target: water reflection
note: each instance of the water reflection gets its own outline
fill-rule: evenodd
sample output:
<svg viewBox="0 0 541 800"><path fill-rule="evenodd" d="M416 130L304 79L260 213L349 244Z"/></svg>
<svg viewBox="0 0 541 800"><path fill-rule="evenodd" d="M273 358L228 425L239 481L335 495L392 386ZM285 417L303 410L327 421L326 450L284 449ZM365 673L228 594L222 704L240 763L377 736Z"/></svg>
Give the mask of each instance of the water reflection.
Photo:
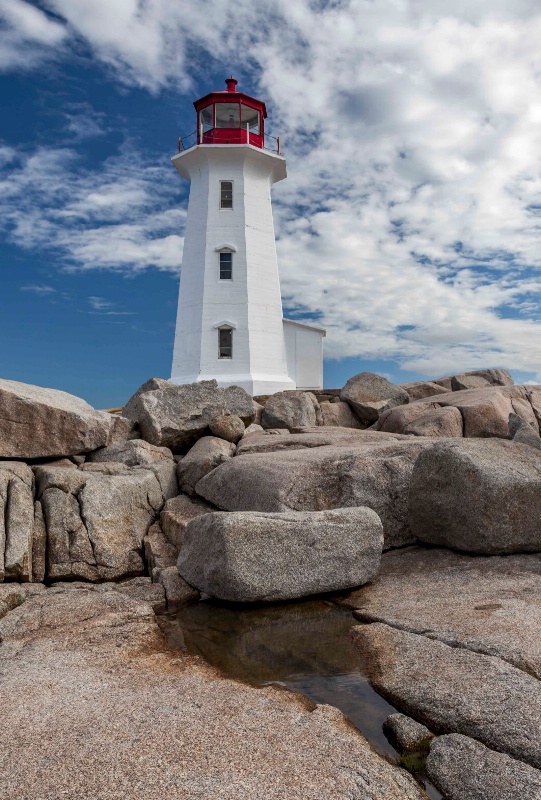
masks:
<svg viewBox="0 0 541 800"><path fill-rule="evenodd" d="M326 601L316 600L291 604L255 607L230 606L213 602L200 603L182 610L174 617L169 617L165 626L170 643L200 657L230 677L253 684L279 683L306 696L315 702L333 705L343 711L380 754L396 757L396 752L387 741L382 731L384 719L396 710L373 690L359 668L358 654L347 635L353 624L351 612ZM431 786L426 786L430 798L442 797Z"/></svg>

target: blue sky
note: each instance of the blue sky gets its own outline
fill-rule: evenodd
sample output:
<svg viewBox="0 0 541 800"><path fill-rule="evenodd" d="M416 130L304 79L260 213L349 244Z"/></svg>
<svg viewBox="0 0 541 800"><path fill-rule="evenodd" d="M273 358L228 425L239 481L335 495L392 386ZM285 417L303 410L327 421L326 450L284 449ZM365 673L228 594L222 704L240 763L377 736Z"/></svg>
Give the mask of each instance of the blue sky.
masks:
<svg viewBox="0 0 541 800"><path fill-rule="evenodd" d="M326 325L326 387L339 387L353 374L368 368L399 382L492 365L510 368L517 381L541 382L540 266L541 162L541 14L535 2L499 0L449 3L419 0L254 2L134 0L0 0L0 255L0 376L74 392L98 407L120 406L149 376L169 377L188 188L170 164L178 136L195 129L192 100L222 86L226 75L234 73L242 90L266 100L270 114L268 130L282 139L290 177L274 188L275 224L286 313Z"/></svg>

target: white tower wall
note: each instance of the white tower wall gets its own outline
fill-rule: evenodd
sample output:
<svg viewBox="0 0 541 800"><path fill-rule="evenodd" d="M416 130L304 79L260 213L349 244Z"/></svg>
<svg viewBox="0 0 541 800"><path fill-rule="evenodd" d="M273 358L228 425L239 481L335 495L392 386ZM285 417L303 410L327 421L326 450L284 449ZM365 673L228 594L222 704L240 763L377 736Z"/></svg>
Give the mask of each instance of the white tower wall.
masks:
<svg viewBox="0 0 541 800"><path fill-rule="evenodd" d="M173 361L172 380L177 383L187 383L215 378L221 386L238 384L254 395L295 388L295 383L288 375L286 357L281 300L270 192L273 183L286 177L285 161L282 157L249 145L228 145L198 145L172 159L179 174L191 182L178 308ZM221 325L233 328L233 358L218 358L218 329ZM219 248L233 250L233 280L219 280ZM220 208L220 181L233 181L233 209Z"/></svg>

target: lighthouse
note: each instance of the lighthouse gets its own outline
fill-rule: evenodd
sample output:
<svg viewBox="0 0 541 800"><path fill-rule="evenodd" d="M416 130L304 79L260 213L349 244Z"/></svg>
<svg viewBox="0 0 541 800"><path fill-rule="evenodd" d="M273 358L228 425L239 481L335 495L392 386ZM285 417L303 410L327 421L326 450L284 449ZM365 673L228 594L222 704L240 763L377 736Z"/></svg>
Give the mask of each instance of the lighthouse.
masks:
<svg viewBox="0 0 541 800"><path fill-rule="evenodd" d="M266 103L237 90L237 81L232 77L226 80L227 90L210 93L194 102L197 126L193 141L179 140L179 153L171 159L179 174L191 182L183 253L171 380L179 384L215 379L220 386L239 385L254 396L295 388L322 388L322 328L283 318L271 201L271 186L286 177L286 164L278 143L270 148L265 139Z"/></svg>

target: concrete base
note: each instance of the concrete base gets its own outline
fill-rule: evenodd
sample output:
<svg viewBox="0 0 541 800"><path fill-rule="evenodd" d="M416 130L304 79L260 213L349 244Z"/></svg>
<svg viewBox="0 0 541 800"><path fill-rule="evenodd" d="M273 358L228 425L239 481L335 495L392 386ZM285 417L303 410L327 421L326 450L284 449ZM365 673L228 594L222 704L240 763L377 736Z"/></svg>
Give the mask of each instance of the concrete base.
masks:
<svg viewBox="0 0 541 800"><path fill-rule="evenodd" d="M295 390L296 386L295 382L287 376L282 379L278 379L274 376L254 375L244 375L221 377L214 374L205 375L201 374L197 376L172 376L170 381L179 385L215 379L220 387L225 388L233 385L240 386L252 396L266 395L288 390Z"/></svg>

